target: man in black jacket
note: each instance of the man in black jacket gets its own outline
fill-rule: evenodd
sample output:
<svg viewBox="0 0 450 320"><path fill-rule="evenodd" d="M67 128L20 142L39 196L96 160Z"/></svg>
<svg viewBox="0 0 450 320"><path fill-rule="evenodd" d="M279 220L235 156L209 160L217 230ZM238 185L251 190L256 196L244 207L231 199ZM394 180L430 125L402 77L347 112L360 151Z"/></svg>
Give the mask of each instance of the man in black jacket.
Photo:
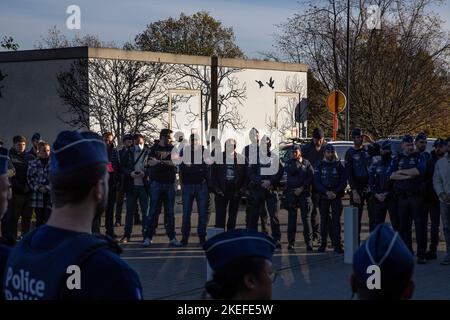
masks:
<svg viewBox="0 0 450 320"><path fill-rule="evenodd" d="M430 233L430 242L429 249L424 257L428 260L433 260L437 259L437 247L439 243L440 214L440 203L439 198L434 189L433 184L433 178L436 162L446 154L446 145L444 139L438 139L433 143L434 150L430 154L430 159L428 160L425 175L425 200L427 210L426 225L428 225L428 212L431 224Z"/></svg>
<svg viewBox="0 0 450 320"><path fill-rule="evenodd" d="M114 145L114 135L110 132L105 132L102 136L107 148L108 161L107 169L109 174L108 187L108 198L107 205L105 209L105 221L106 235L112 237L113 239L117 237L114 232L114 206L116 199L116 187L119 176L119 155L117 150ZM93 233L100 233L101 216L97 216L93 224Z"/></svg>
<svg viewBox="0 0 450 320"><path fill-rule="evenodd" d="M190 143L181 150L180 155L182 158L182 162L180 165L180 171L182 186L183 218L182 225L182 238L181 243L184 247L188 244L190 233L192 208L195 199L197 203L198 218L197 233L202 246L206 240L206 234L207 218L206 214L208 197L208 167L203 157L205 149L200 142L200 138L198 134L191 134L190 139Z"/></svg>
<svg viewBox="0 0 450 320"><path fill-rule="evenodd" d="M308 160L314 169L318 166L319 163L323 160L324 156L325 147L323 130L320 128L314 128L312 135L312 141L306 144L302 149L302 155L304 159ZM310 218L312 229L312 236L313 240L320 242L319 231L319 218L318 210L319 212L320 192L313 186L311 196L312 206Z"/></svg>
<svg viewBox="0 0 450 320"><path fill-rule="evenodd" d="M216 220L216 228L225 228L226 214L227 208L228 206L228 213L227 230L235 229L241 194L241 189L243 188L245 180L245 161L244 157L236 152L236 139L228 139L225 143L225 150L222 154L222 162L216 161L212 168L212 183L215 194Z"/></svg>
<svg viewBox="0 0 450 320"><path fill-rule="evenodd" d="M269 213L272 236L276 243L276 248L281 248L280 240L281 240L280 224L277 215L277 196L276 189L280 181L283 174L283 167L278 157L270 151L271 141L267 136L264 136L261 143L261 150L265 151L260 154L259 163L250 165L247 169L247 173L249 180L249 203L250 213L248 229L258 230L258 220L262 207L266 204Z"/></svg>
<svg viewBox="0 0 450 320"><path fill-rule="evenodd" d="M124 200L125 196L124 183L125 176L122 170L122 164L127 156L130 148L133 144L133 135L129 134L125 134L122 140L122 148L118 151L119 157L119 172L116 176L118 177L117 186L116 204L115 213L115 226L118 227L122 225L121 218ZM137 217L139 217L139 214L137 214ZM136 214L135 216L135 221L136 221Z"/></svg>
<svg viewBox="0 0 450 320"><path fill-rule="evenodd" d="M12 197L8 207L8 210L6 218L6 224L3 230L6 234L3 234L4 237L13 242L17 239L18 223L19 218L21 218L21 232L22 236L30 231L32 212L30 205L31 195L31 191L28 185L27 178L28 162L34 158L26 152L26 137L18 135L13 138L14 147L9 152L10 161L14 167L15 175L10 180L12 188Z"/></svg>
<svg viewBox="0 0 450 320"><path fill-rule="evenodd" d="M242 154L245 158L246 170L248 170L249 166L255 164L259 163L260 149L260 139L259 132L256 128L252 128L249 133L249 138L251 142L249 145L245 146L243 150L242 149ZM267 227L267 219L268 215L265 206L262 205L260 215L261 227L261 231L266 234L268 234ZM249 204L246 207L246 225L248 226L250 217ZM249 179L248 181L248 175L246 178L245 184L248 190Z"/></svg>

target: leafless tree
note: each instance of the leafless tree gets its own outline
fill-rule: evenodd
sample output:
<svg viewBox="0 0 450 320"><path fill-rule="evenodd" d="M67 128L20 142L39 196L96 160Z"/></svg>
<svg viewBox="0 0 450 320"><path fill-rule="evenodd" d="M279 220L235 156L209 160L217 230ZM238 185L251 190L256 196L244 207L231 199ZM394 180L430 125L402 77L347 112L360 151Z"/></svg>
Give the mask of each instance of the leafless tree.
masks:
<svg viewBox="0 0 450 320"><path fill-rule="evenodd" d="M139 132L154 138L160 125L167 126L168 99L166 93L167 85L170 81L171 66L163 64L116 60L96 59L74 61L70 70L59 73L58 78L59 85L58 92L68 107L62 120L74 127L82 127L100 131L111 131L116 137L121 138L126 132Z"/></svg>
<svg viewBox="0 0 450 320"><path fill-rule="evenodd" d="M442 22L437 15L427 11L431 4L441 2L436 0L351 0L351 34L350 38L351 82L351 126L360 126L376 137L417 131L427 125L430 121L448 113L448 81L450 38L449 33L443 29ZM277 47L281 56L291 61L307 63L311 68L319 98L314 99L325 102L326 94L333 89L346 90L346 1L332 0L302 1L308 9L302 13L298 13L279 26L280 32L277 36ZM379 5L381 16L381 30L369 29L367 7L372 4ZM339 116L340 128L343 128L343 117Z"/></svg>
<svg viewBox="0 0 450 320"><path fill-rule="evenodd" d="M239 110L246 98L246 84L240 84L235 74L240 71L239 69L220 67L218 69L218 84L219 88L218 109L219 118L218 121L220 132L227 128L231 128L236 130L244 128L245 124ZM175 66L175 74L177 78L175 82L178 89L200 90L202 92L203 122L205 132L209 129L210 123L208 116L211 109L211 94L210 90L211 86L210 72L210 68L206 66L183 65ZM191 109L186 110L186 114L193 122L199 119L199 113Z"/></svg>

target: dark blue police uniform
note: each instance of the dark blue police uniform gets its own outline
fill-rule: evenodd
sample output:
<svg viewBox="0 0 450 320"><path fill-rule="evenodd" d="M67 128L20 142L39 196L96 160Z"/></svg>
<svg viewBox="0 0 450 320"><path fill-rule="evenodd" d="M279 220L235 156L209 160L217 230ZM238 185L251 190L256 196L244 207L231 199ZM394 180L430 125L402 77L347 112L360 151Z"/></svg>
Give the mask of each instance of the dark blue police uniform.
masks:
<svg viewBox="0 0 450 320"><path fill-rule="evenodd" d="M331 231L331 240L336 252L342 252L341 243L341 229L340 220L343 208L342 203L342 199L346 185L346 176L344 167L339 160L335 159L330 162L325 159L315 168L314 179L314 186L319 191L321 196L320 201L320 214L321 220L320 224L321 244L319 251L325 251L327 243L327 236ZM337 196L332 201L325 195L328 191L334 192ZM334 150L333 145L327 145L325 150ZM330 216L330 206L331 208L331 219Z"/></svg>
<svg viewBox="0 0 450 320"><path fill-rule="evenodd" d="M288 206L288 241L289 245L294 245L295 241L295 237L297 230L297 210L300 208L302 222L303 224L303 233L306 246L308 251L312 250L311 242L312 240L311 211L312 210L311 191L313 180L314 171L308 160L304 159L301 162L296 159L291 159L285 164L285 169L287 176L287 191L286 189ZM295 190L298 188L303 188L303 192L299 196L295 195ZM294 146L294 149L301 148L298 146Z"/></svg>
<svg viewBox="0 0 450 320"><path fill-rule="evenodd" d="M389 171L389 175L398 170L405 170L415 168L419 171L420 175L410 179L400 180L394 180L393 187L397 202L397 206L400 228L400 234L408 247L413 253L412 244L412 222L415 222L417 245L417 254L418 258L424 258L426 251L426 238L427 234L424 221L423 210L423 198L421 194L423 177L426 167L426 163L424 158L420 154L415 152L409 155L402 153L392 159ZM413 143L413 138L408 135L403 138L404 142Z"/></svg>
<svg viewBox="0 0 450 320"><path fill-rule="evenodd" d="M363 147L359 149L357 149L353 148L348 149L345 155L345 167L349 185L352 191L357 191L360 197L360 203L358 204L354 203L353 198L353 193L350 194L350 203L358 208L358 241L359 243L361 228L361 221L364 205L368 203L369 198L368 181L368 172L371 162L371 158L367 149ZM363 135L360 128L356 128L352 130L352 137ZM369 224L375 224L369 215Z"/></svg>
<svg viewBox="0 0 450 320"><path fill-rule="evenodd" d="M374 222L369 225L370 232L374 230L375 226L385 222L387 212L389 212L390 222L395 230L399 230L399 224L396 207L389 170L392 159L391 154L385 156L381 156L379 160L372 165L369 170L369 186L370 196L368 208L369 212L369 216L373 216L372 221ZM381 147L382 150L391 150L391 145L389 141L384 141ZM382 194L386 197L383 202L379 201L375 196L377 194Z"/></svg>

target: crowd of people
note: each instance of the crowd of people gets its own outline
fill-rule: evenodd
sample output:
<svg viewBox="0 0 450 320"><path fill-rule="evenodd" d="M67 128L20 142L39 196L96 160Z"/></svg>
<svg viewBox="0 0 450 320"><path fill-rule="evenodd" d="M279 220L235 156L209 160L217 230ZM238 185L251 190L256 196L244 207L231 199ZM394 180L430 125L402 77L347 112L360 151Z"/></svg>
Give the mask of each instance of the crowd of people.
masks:
<svg viewBox="0 0 450 320"><path fill-rule="evenodd" d="M358 239L361 233L361 220L365 205L368 213L369 231L373 231L378 224L385 222L388 212L390 222L412 252L412 224L415 224L418 264L437 258L440 217L443 222L444 238L449 241L448 220L449 189L447 165L449 140L436 139L431 153L426 152L427 136L420 132L415 138L406 134L402 140L402 152L394 157L390 141L386 139L381 145L374 142L358 128L352 130L353 147L347 150L344 163L337 158L334 146L324 141L323 131L319 128L314 129L311 142L303 145L293 145L291 158L283 163L273 150L268 135L261 138L257 129L253 128L249 133L250 143L238 153L235 139L227 139L223 149L211 149L202 145L198 134L192 134L186 139L179 132L175 141L170 129L161 130L159 138L150 146L141 134L125 134L120 150L115 147L113 133L103 133L103 141L107 147L108 167L108 202L103 212L106 234L116 240L115 227L123 225L124 229L119 241L124 244L131 240L133 225L142 224L143 247L152 245L161 212L164 207L164 225L171 246L186 246L189 242L194 199L198 209L197 235L202 246L206 240L206 231L212 211L215 211L215 227L230 230L235 229L241 198L246 197L245 221L247 229L259 230L268 234L268 224L277 249L281 248L281 231L278 216L278 200L283 193L288 214L287 240L289 250L295 249L299 210L303 227L303 238L307 251L313 251L316 245L319 252L325 252L329 238L335 252L342 253L341 232L342 199L346 190L350 187L350 204L358 208ZM14 244L18 235L18 221L21 220L21 237L30 231L32 213L36 218L36 228L49 219L52 206L49 177L51 147L36 133L31 137L32 147L26 152L26 137L18 136L13 137L13 147L8 153L9 159L8 170L12 191L7 213L2 221L2 237L4 242ZM181 185L182 216L181 241L177 241L174 215L177 174ZM100 233L101 215L97 215L92 227L92 233ZM124 225L122 220L122 211L124 200L126 204ZM428 225L431 221L430 242L428 246ZM450 253L442 263L450 265ZM280 184L284 173L286 182Z"/></svg>
<svg viewBox="0 0 450 320"><path fill-rule="evenodd" d="M181 136L175 142L171 129L162 129L158 138L150 147L142 134L124 135L120 151L115 147L112 133L104 133L102 138L91 132L83 133L66 131L59 134L52 148L37 133L32 136L32 148L26 152L26 137L14 136L11 150L0 148L4 169L0 187L9 187L10 195L1 194L1 210L7 212L1 221L2 242L11 246L20 238L11 253L1 246L0 257L7 254L5 292L6 298L25 297L50 298L58 294L70 298L74 291L57 292L57 285L42 294L20 291L14 284L15 271L30 264L43 270L54 257L56 267L64 250L71 249L71 260L86 259L86 250L91 254L101 251L89 260L95 270L103 270L101 277L113 276L114 271L126 275L119 284L122 298L138 298L143 295L138 276L117 255L121 250L118 244L130 241L138 204L141 212L143 247L151 246L163 207L165 229L171 246L182 247L189 243L194 198L198 208L197 235L215 272L215 277L206 287L212 296L229 298L236 297L227 283L229 266L234 265L246 275L253 268L266 272L271 280L274 276L269 261L273 251L281 248L281 231L278 216L279 192L284 193L288 212L287 249L294 250L297 230L297 211L300 210L306 251L325 252L329 237L335 253L342 253L341 230L342 199L348 185L350 189L350 204L358 208L358 222L360 235L363 209L367 204L370 236L356 253L351 289L361 295L370 294L363 287L365 276L357 266L369 263L389 265L389 279L398 279L398 272L403 272L402 287L385 294L411 296L413 289L410 277L414 264L413 258L412 224L416 225L417 263L422 264L437 258L440 217L442 221L447 253L441 264L450 265L450 138L435 140L432 153L425 152L427 137L421 132L414 138L410 135L403 136L401 154L393 156L389 139L380 144L375 143L358 128L352 130L353 147L346 152L344 164L337 158L334 145L325 143L321 128L314 129L312 141L303 146L293 145L291 158L283 163L272 149L270 137L265 136L260 139L258 130L253 128L249 135L251 143L238 153L236 139L227 139L223 151L202 146L198 134L190 134L188 141ZM176 237L174 211L177 173L181 184L182 211L181 242ZM100 292L91 284L98 281L99 273L92 270L85 279L88 295L116 297L117 291ZM206 231L212 210L211 193L215 196L215 227L227 230L223 236L207 239ZM246 196L246 230L235 230L240 200ZM121 225L123 200L126 204L124 232L119 242L113 228ZM63 272L41 277L44 283L54 283L65 277ZM263 288L253 298L268 298L269 291ZM103 214L107 237L99 237ZM36 228L31 230L33 212L36 217ZM21 236L17 238L19 218L21 222ZM267 218L270 222L271 236L267 233ZM430 245L428 246L428 224L430 220ZM220 286L227 284L226 296ZM388 212L391 225L385 225ZM39 250L53 254L38 255ZM280 184L284 173L287 183ZM241 259L246 261L244 269Z"/></svg>

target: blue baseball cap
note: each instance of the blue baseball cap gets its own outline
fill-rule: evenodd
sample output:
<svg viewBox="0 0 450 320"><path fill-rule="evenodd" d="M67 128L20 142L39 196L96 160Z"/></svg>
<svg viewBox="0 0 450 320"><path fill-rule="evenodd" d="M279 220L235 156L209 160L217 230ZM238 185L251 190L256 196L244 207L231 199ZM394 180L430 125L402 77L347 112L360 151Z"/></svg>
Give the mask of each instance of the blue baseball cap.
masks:
<svg viewBox="0 0 450 320"><path fill-rule="evenodd" d="M298 150L301 151L301 146L297 144L294 144L293 149L292 147L293 152L294 150Z"/></svg>
<svg viewBox="0 0 450 320"><path fill-rule="evenodd" d="M413 143L414 141L413 137L410 135L408 134L404 136L403 135L402 142L409 143Z"/></svg>
<svg viewBox="0 0 450 320"><path fill-rule="evenodd" d="M427 140L427 137L425 133L424 132L420 132L419 135L418 133L415 139L415 141L422 140Z"/></svg>
<svg viewBox="0 0 450 320"><path fill-rule="evenodd" d="M8 164L8 160L9 160L8 156L8 152L6 148L0 148L0 175L2 175L6 173L7 172Z"/></svg>
<svg viewBox="0 0 450 320"><path fill-rule="evenodd" d="M435 140L433 144L433 147L436 148L442 146L446 145L445 144L445 141L443 139L439 138Z"/></svg>
<svg viewBox="0 0 450 320"><path fill-rule="evenodd" d="M390 224L383 223L377 226L374 231L370 234L368 239L358 248L353 257L353 270L355 275L361 283L365 283L371 274L367 272L368 267L372 265L379 266L381 273L381 287L389 287L393 284L406 281L411 279L414 271L414 259L412 254L397 232L395 232Z"/></svg>
<svg viewBox="0 0 450 320"><path fill-rule="evenodd" d="M381 146L381 150L391 150L391 148L392 146L390 141L388 140L386 140L382 142Z"/></svg>
<svg viewBox="0 0 450 320"><path fill-rule="evenodd" d="M362 134L362 130L359 128L354 128L352 131L351 136L352 134L352 138L356 137L357 136L361 136Z"/></svg>
<svg viewBox="0 0 450 320"><path fill-rule="evenodd" d="M98 164L105 164L109 163L107 153L106 146L101 137L97 133L92 132L62 131L57 137L53 145L51 156L51 170L52 174L69 173L75 172L85 167Z"/></svg>
<svg viewBox="0 0 450 320"><path fill-rule="evenodd" d="M255 230L240 229L236 229L221 233L213 237L206 242L203 247L205 251L207 259L212 269L216 270L220 269L231 262L244 257L253 256L261 257L271 261L275 247L275 243L272 238L262 233Z"/></svg>
<svg viewBox="0 0 450 320"><path fill-rule="evenodd" d="M41 134L39 133L34 133L32 136L31 140L33 141L35 140L39 140L37 141L41 140Z"/></svg>
<svg viewBox="0 0 450 320"><path fill-rule="evenodd" d="M335 151L335 147L331 144L326 144L325 149L325 151Z"/></svg>

